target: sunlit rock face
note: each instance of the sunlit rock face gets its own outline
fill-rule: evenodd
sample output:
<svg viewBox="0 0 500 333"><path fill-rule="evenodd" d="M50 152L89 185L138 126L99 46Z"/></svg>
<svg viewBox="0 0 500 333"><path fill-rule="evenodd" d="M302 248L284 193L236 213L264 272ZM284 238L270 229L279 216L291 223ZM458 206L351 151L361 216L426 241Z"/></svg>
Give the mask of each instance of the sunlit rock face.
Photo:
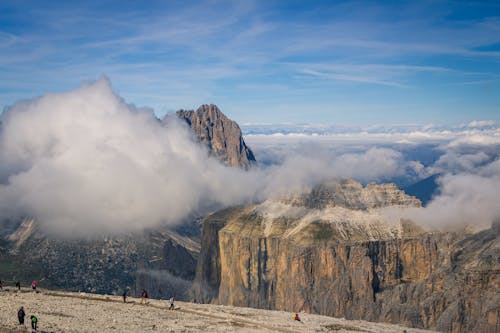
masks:
<svg viewBox="0 0 500 333"><path fill-rule="evenodd" d="M191 128L201 143L205 145L208 149L210 154L214 156L227 165L246 168L255 162L255 158L250 148L244 142L240 128L237 123L226 117L219 109L216 105L201 105L196 111L181 110L176 113L178 117L184 120Z"/></svg>
<svg viewBox="0 0 500 333"><path fill-rule="evenodd" d="M206 218L202 236L202 246L195 279L194 296L198 301L292 311L304 311L345 318L398 323L410 326L454 332L493 332L499 319L500 292L500 239L498 227L475 234L427 232L409 221L385 216L382 209L393 206L406 207L420 206L418 200L408 196L392 185L369 185L365 187L349 180L315 187L311 192L281 200L220 211Z"/></svg>

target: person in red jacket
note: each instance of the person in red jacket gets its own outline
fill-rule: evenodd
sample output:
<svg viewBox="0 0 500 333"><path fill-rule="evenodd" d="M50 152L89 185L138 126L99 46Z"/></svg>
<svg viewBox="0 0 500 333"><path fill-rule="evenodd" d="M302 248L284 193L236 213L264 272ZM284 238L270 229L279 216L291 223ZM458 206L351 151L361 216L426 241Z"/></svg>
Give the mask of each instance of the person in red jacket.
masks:
<svg viewBox="0 0 500 333"><path fill-rule="evenodd" d="M147 293L143 288L141 295L141 304L146 304L146 300L148 297Z"/></svg>

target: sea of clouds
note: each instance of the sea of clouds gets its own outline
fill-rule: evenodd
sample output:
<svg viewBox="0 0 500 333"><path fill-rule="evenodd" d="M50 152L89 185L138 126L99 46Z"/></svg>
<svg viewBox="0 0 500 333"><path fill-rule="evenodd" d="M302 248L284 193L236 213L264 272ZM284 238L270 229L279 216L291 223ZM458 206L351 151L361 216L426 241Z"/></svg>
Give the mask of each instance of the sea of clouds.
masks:
<svg viewBox="0 0 500 333"><path fill-rule="evenodd" d="M114 92L109 81L105 78L66 93L52 94L20 102L4 110L0 119L0 217L4 222L34 216L46 233L59 236L76 237L135 231L162 225L174 225L226 206L260 201L307 188L319 182L336 177L351 177L364 183L388 181L408 184L439 172L440 194L425 208L411 212L411 217L428 225L463 223L485 226L500 214L496 191L500 186L500 128L493 122L476 122L451 129L433 127L404 129L344 129L338 132L328 128L319 133L309 126L309 132L268 130L259 132L251 125L244 126L245 139L256 154L259 165L247 171L224 166L209 155L205 148L198 144L189 128L173 114L159 121L152 110L128 104Z"/></svg>
<svg viewBox="0 0 500 333"><path fill-rule="evenodd" d="M424 208L387 210L388 214L395 213L399 216L409 218L429 228L446 228L469 225L479 229L488 227L492 222L500 217L500 205L497 197L500 187L500 127L495 121L473 121L467 124L453 126L433 125L378 126L360 127L332 125L291 125L247 124L243 126L247 143L254 149L257 159L268 165L281 164L290 154L301 155L320 155L332 170L332 175L353 178L363 183L376 182L394 182L403 188L433 175L437 175L438 188L433 198Z"/></svg>

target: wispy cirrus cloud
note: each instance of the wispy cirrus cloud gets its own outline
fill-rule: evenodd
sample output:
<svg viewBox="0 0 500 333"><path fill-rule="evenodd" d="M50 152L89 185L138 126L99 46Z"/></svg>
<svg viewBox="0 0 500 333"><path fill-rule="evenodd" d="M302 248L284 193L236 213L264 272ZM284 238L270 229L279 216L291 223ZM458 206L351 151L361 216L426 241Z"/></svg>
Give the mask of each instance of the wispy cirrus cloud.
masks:
<svg viewBox="0 0 500 333"><path fill-rule="evenodd" d="M77 6L70 3L28 3L5 2L0 37L0 102L2 106L14 103L13 96L23 96L19 82L25 82L31 96L77 86L82 81L105 75L111 77L122 94L137 103L152 106L157 110L174 109L199 103L193 96L209 98L209 102L221 103L244 120L249 120L252 116L245 108L253 109L254 120L264 115L283 120L288 119L292 109L295 119L307 120L308 114L300 111L307 107L314 108L315 116L321 116L319 109L335 104L336 111L329 114L347 119L349 114L375 115L379 117L390 117L386 111L398 109L408 117L432 118L436 111L461 107L462 119L467 119L467 108L477 100L482 100L481 112L488 113L497 100L493 97L484 98L488 92L478 90L484 85L497 86L500 19L492 15L496 4L477 4L480 14L473 17L452 17L456 13L460 13L469 5L453 3L451 7L438 3L420 5L400 4L395 11L383 4L363 3L315 4L286 4L251 1L240 2L214 1L190 3L152 3L147 6L91 1ZM265 88L282 86L277 96ZM454 116L448 111L439 113L444 119ZM443 98L433 96L436 89L442 90ZM368 97L363 104L357 97L360 93ZM456 101L449 97L457 95L468 103ZM175 97L172 101L161 96ZM253 87L250 93L245 89L249 86Z"/></svg>
<svg viewBox="0 0 500 333"><path fill-rule="evenodd" d="M302 69L298 71L301 73L323 78L336 80L341 81L348 81L362 83L376 84L388 86L401 87L408 87L401 83L396 82L383 79L376 76L370 76L358 74L349 74L344 71L342 73L329 71L327 72L323 72L315 70L307 69Z"/></svg>

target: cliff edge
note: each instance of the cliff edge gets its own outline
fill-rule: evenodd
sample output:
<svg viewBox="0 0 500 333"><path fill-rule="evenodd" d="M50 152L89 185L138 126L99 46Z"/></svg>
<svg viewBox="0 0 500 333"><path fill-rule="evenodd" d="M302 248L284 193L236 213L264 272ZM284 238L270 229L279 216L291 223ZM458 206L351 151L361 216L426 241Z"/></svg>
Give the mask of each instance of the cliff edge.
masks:
<svg viewBox="0 0 500 333"><path fill-rule="evenodd" d="M302 311L338 317L395 323L420 328L428 328L451 332L495 332L500 321L500 270L499 253L500 235L497 227L476 234L427 232L410 222L401 219L387 220L382 209L393 206L419 206L419 202L398 190L395 186L371 185L364 187L351 181L315 187L311 192L283 200L266 202L262 204L223 210L205 218L202 240L202 250L199 257L193 294L197 301L289 311Z"/></svg>

